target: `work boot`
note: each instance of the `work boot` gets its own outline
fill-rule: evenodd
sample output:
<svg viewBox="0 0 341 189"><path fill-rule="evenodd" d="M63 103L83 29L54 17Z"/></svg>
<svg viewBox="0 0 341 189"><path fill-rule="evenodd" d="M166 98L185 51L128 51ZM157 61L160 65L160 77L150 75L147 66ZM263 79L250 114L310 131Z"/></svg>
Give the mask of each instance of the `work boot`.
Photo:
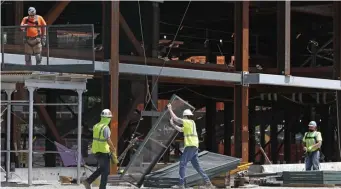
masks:
<svg viewBox="0 0 341 189"><path fill-rule="evenodd" d="M205 188L208 189L215 189L216 188L211 182L207 182L206 184L205 182Z"/></svg>
<svg viewBox="0 0 341 189"><path fill-rule="evenodd" d="M91 187L89 183L85 180L83 181L82 182L83 186L84 184L85 189L91 189Z"/></svg>
<svg viewBox="0 0 341 189"><path fill-rule="evenodd" d="M183 185L176 185L171 187L173 189L185 189L185 186Z"/></svg>

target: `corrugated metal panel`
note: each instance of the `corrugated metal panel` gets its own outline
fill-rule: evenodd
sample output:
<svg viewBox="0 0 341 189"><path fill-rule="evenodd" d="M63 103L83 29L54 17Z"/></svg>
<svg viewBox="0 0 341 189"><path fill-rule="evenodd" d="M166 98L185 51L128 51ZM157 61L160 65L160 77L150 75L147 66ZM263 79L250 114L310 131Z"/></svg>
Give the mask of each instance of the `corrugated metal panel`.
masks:
<svg viewBox="0 0 341 189"><path fill-rule="evenodd" d="M283 172L283 184L341 184L341 171L300 171L298 172Z"/></svg>
<svg viewBox="0 0 341 189"><path fill-rule="evenodd" d="M128 166L126 167L122 175L122 179L127 178L123 175L130 176L131 179L125 180L136 186L140 187L143 183L145 175L149 174L154 166L158 162L175 138L178 133L169 123L170 116L168 110L165 110L156 122L141 145L139 147L130 161ZM185 109L189 109L194 110L194 107L189 104L177 96L173 95L170 101L172 105L174 113L180 116Z"/></svg>
<svg viewBox="0 0 341 189"><path fill-rule="evenodd" d="M213 153L206 151L202 151L204 152L199 153L199 161L203 169L210 178L220 175L221 173L225 173L236 168L240 163L240 159L232 157L219 154ZM168 188L179 183L179 163L175 163L171 165L147 175L144 182L144 186L147 187ZM193 186L197 184L202 180L201 176L197 173L190 163L187 166L186 175L186 179L185 177L187 187Z"/></svg>

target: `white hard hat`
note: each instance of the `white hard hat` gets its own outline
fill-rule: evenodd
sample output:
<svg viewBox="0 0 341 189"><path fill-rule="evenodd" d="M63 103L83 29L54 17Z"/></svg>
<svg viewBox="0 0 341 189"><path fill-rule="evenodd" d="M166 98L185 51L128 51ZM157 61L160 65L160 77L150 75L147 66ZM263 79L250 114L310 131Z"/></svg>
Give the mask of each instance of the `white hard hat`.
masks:
<svg viewBox="0 0 341 189"><path fill-rule="evenodd" d="M317 125L315 121L310 121L308 125L309 126L316 127Z"/></svg>
<svg viewBox="0 0 341 189"><path fill-rule="evenodd" d="M112 114L110 110L108 109L104 109L101 113L101 117L106 117L111 118L112 116Z"/></svg>
<svg viewBox="0 0 341 189"><path fill-rule="evenodd" d="M183 111L183 116L193 116L193 114L191 110L189 109L187 109Z"/></svg>
<svg viewBox="0 0 341 189"><path fill-rule="evenodd" d="M28 15L35 15L36 13L36 9L33 7L29 7L28 11Z"/></svg>

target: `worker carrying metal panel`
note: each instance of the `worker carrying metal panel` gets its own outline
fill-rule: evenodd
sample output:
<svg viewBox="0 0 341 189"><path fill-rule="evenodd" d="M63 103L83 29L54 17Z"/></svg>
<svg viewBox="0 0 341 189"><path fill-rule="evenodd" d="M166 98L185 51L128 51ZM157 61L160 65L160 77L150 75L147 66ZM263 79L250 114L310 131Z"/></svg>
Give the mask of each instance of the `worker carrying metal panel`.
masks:
<svg viewBox="0 0 341 189"><path fill-rule="evenodd" d="M306 171L315 170L319 170L320 168L320 160L321 154L320 150L322 143L322 138L321 133L317 131L317 125L315 121L311 121L308 126L309 126L309 131L305 133L305 134L302 140L304 145L303 149L305 152L305 165Z"/></svg>
<svg viewBox="0 0 341 189"><path fill-rule="evenodd" d="M37 65L41 64L42 58L41 54L42 52L42 46L45 46L46 42L46 23L43 17L39 15L36 14L36 10L33 6L28 9L28 16L23 18L21 24L21 26L32 26L30 27L22 27L21 30L26 33L25 38L24 36L25 54L25 59L26 65L32 65L31 59L31 55L35 55L36 59L36 63Z"/></svg>
<svg viewBox="0 0 341 189"><path fill-rule="evenodd" d="M181 157L179 165L179 185L171 187L174 188L185 189L185 175L186 171L187 163L190 162L195 170L201 175L205 182L205 188L216 188L212 184L209 178L206 174L201 167L199 163L198 154L199 141L196 128L196 124L192 118L193 114L191 110L187 109L183 111L183 119L176 116L172 109L172 105L168 104L167 106L171 116L170 122L173 127L179 132L183 132L184 136L184 142L185 148ZM183 127L180 127L175 124L174 121L178 123L183 125Z"/></svg>
<svg viewBox="0 0 341 189"><path fill-rule="evenodd" d="M94 181L101 175L100 189L105 189L107 184L108 176L110 172L110 159L113 163L117 164L118 162L116 154L116 150L110 138L111 133L110 132L109 124L113 115L109 109L104 109L101 114L101 118L100 122L96 124L93 128L93 133L92 152L95 156L97 160L98 164L98 168L90 177L83 181L83 185L84 185L86 189L91 189L90 184Z"/></svg>

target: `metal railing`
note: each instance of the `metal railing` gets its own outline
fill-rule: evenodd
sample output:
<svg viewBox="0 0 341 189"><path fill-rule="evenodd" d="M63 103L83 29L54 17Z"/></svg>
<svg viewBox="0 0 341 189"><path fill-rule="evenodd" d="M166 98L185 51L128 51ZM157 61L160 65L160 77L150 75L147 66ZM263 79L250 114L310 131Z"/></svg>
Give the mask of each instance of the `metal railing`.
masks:
<svg viewBox="0 0 341 189"><path fill-rule="evenodd" d="M30 54L33 48L27 45L27 30L35 29L34 30L46 31L46 42L42 47L41 53L42 57L41 65L66 65L75 64L79 65L84 64L90 64L94 65L95 58L94 43L96 36L94 32L94 26L91 24L85 24L81 25L60 25L38 26L1 26L1 63L2 67L9 64L25 65L25 54ZM33 65L35 65L36 61L32 53L31 60ZM78 59L82 61L74 61Z"/></svg>

